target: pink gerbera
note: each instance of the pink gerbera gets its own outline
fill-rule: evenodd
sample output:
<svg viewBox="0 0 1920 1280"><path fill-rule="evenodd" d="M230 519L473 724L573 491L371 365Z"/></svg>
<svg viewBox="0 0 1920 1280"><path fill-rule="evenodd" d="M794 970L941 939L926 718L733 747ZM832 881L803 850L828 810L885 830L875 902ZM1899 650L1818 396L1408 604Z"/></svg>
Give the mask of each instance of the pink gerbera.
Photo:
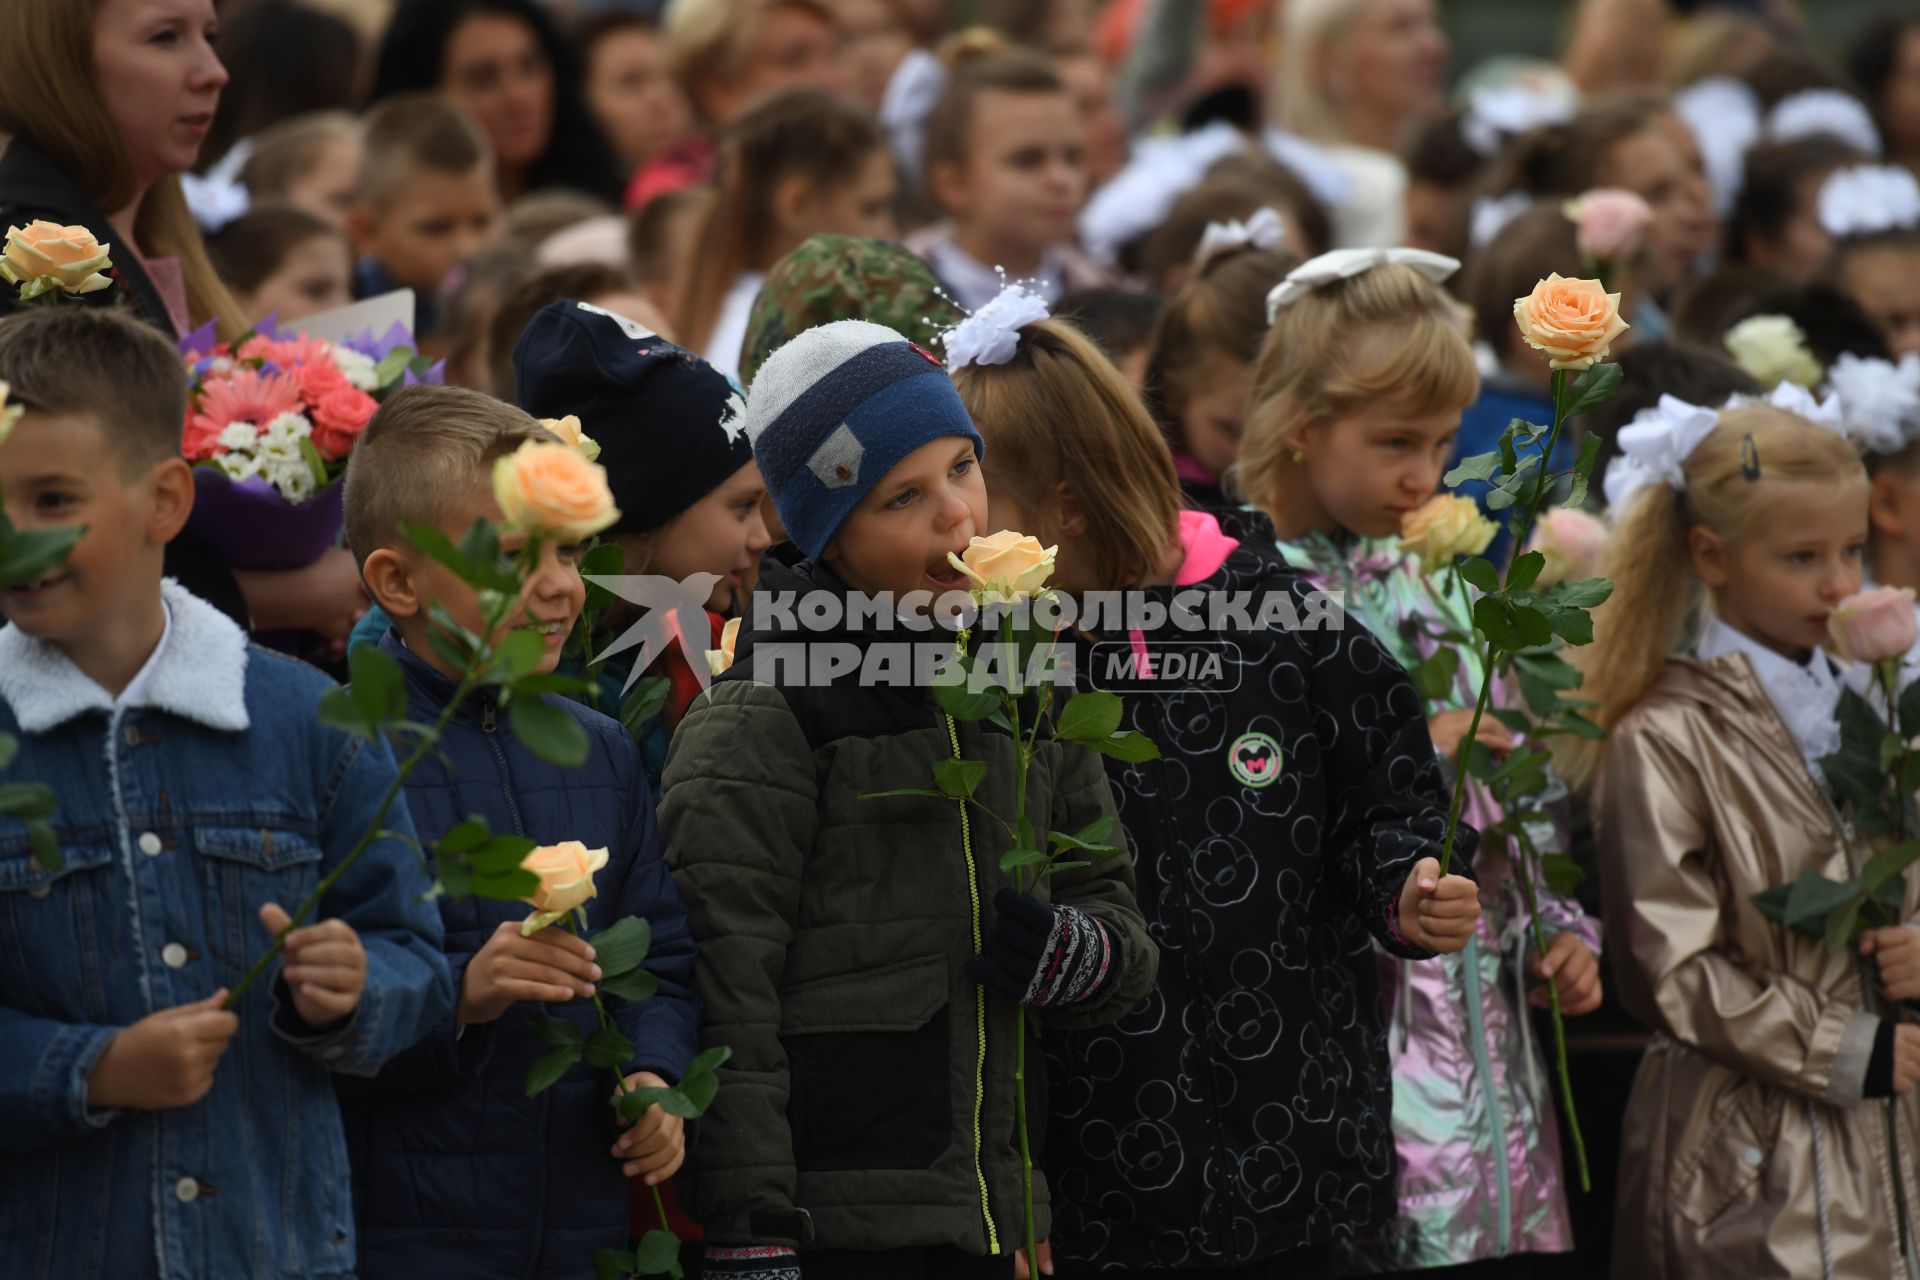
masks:
<svg viewBox="0 0 1920 1280"><path fill-rule="evenodd" d="M331 343L303 334L295 334L286 338L275 340L256 335L241 346L239 353L241 359L270 361L284 369L306 363L323 363L331 365Z"/></svg>
<svg viewBox="0 0 1920 1280"><path fill-rule="evenodd" d="M206 379L188 416L183 444L184 457L194 462L215 456L219 452L218 439L224 428L239 421L263 428L280 414L300 411L300 398L293 380L283 375L264 376L250 369L239 369L230 374Z"/></svg>

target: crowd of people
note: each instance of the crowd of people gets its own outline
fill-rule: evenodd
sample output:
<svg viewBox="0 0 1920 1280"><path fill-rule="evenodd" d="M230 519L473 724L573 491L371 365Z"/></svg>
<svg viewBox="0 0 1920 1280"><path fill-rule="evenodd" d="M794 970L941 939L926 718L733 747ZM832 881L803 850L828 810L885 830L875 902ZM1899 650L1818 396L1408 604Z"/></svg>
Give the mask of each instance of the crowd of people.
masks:
<svg viewBox="0 0 1920 1280"><path fill-rule="evenodd" d="M1884 852L1907 847L1911 675L1876 674L1841 622L1876 598L1911 635L1920 580L1920 18L1893 5L1836 44L1816 39L1805 4L1578 0L1554 49L1459 60L1431 0L10 0L0 7L0 532L79 531L69 551L0 595L0 1270L11 1276L581 1277L644 1270L635 1243L670 1225L685 1273L750 1280L1071 1276L1847 1277L1920 1277L1920 886ZM1211 645L1225 671L1130 691L1102 753L869 676L892 635L843 601L967 590L955 557L1001 530L1034 536L1059 597L1155 606L1059 633L1084 690L1113 646L1137 657ZM478 816L491 831L596 852L578 933L435 881L411 847L451 843ZM469 695L458 644L499 594L448 568L478 520L527 550L509 630L540 635L531 693ZM1604 280L1618 383L1553 436L1565 381L1516 306L1553 278ZM1454 563L1476 552L1549 583L1608 578L1592 623L1490 663L1485 591ZM515 527L498 464L552 445L605 489L602 518L562 539ZM1562 1088L1561 1018L1616 1027L1637 1062L1631 1093ZM699 585L700 605L638 654L617 642L647 607L604 586L618 577ZM348 733L329 691L376 699L369 653L393 664L394 744ZM646 999L587 939L633 915L647 922ZM304 336L356 301L412 316L373 346ZM1499 474L1552 472L1556 509L1523 529ZM857 654L810 680L765 679L797 642ZM1180 616L1194 592L1244 601L1254 626ZM567 723L585 754L557 763L525 701ZM725 1045L709 1107L673 1092ZM1553 749L1530 786L1494 792L1533 743ZM1896 817L1867 821L1861 798L1892 774ZM402 772L407 728L439 723L434 747ZM242 976L276 938L285 950L258 987ZM1043 879L1022 867L1110 843ZM534 1088L556 1046L587 1053Z"/></svg>

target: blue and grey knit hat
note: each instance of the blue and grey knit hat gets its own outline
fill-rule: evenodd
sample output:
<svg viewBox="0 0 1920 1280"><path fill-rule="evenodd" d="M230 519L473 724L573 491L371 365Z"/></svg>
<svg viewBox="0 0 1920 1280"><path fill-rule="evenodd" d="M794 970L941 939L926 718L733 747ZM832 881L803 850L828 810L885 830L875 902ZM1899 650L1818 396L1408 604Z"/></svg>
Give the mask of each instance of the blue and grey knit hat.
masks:
<svg viewBox="0 0 1920 1280"><path fill-rule="evenodd" d="M848 515L888 471L916 449L942 437L965 437L983 457L984 445L941 361L892 330L866 321L843 321L812 328L775 351L758 371L747 399L746 432L789 537L812 559L818 559Z"/></svg>

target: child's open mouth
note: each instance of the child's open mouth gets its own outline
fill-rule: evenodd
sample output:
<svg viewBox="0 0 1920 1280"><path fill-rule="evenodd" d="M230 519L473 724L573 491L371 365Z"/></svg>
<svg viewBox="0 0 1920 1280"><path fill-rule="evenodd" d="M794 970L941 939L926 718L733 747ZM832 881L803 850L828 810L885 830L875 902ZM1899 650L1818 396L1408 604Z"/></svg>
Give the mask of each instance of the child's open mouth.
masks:
<svg viewBox="0 0 1920 1280"><path fill-rule="evenodd" d="M971 583L967 576L944 559L936 565L928 568L926 575L936 594L949 591L964 591L970 589Z"/></svg>
<svg viewBox="0 0 1920 1280"><path fill-rule="evenodd" d="M33 602L46 592L65 583L71 579L71 571L64 567L50 572L35 582L6 588L6 595L10 600L26 603Z"/></svg>

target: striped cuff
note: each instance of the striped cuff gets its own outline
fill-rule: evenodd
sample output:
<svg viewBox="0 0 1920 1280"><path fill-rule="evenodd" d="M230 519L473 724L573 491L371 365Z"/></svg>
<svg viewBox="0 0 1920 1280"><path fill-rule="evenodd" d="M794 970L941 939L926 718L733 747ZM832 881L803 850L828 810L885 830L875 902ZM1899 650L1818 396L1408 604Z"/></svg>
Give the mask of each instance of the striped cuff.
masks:
<svg viewBox="0 0 1920 1280"><path fill-rule="evenodd" d="M1080 909L1055 904L1053 924L1040 965L1022 1000L1026 1005L1055 1006L1079 1002L1092 996L1106 979L1111 961L1111 937L1098 920Z"/></svg>
<svg viewBox="0 0 1920 1280"><path fill-rule="evenodd" d="M730 1280L802 1280L797 1251L787 1246L707 1246L703 1274Z"/></svg>

